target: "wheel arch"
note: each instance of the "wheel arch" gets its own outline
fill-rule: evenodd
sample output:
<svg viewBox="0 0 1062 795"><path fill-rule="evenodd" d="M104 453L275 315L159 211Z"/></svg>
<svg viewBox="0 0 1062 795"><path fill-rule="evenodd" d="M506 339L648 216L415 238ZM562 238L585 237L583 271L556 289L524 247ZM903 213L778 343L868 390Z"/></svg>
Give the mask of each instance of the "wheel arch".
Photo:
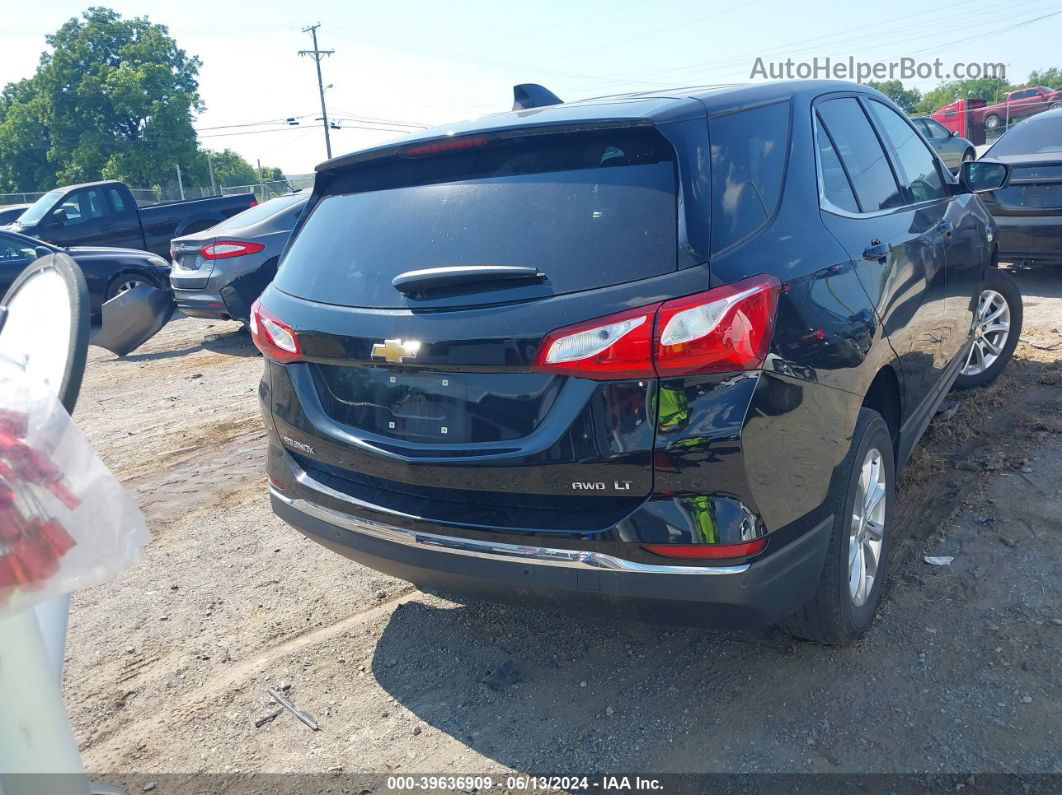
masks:
<svg viewBox="0 0 1062 795"><path fill-rule="evenodd" d="M865 394L862 406L877 411L883 418L888 427L893 444L894 460L899 470L899 439L903 413L902 393L898 374L892 365L886 364L879 369Z"/></svg>
<svg viewBox="0 0 1062 795"><path fill-rule="evenodd" d="M140 277L147 281L151 284L160 289L164 287L156 276L147 270L139 268L135 266L128 266L121 269L107 280L104 295L108 293L113 285L122 279L132 276Z"/></svg>

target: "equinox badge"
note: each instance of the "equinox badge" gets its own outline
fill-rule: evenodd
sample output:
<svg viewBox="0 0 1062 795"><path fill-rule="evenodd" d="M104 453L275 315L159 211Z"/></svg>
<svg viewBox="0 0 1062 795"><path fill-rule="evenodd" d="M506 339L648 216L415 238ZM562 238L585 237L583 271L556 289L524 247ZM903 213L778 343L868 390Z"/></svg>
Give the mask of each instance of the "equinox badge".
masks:
<svg viewBox="0 0 1062 795"><path fill-rule="evenodd" d="M390 363L399 363L408 358L415 358L420 348L421 342L414 340L404 341L400 339L387 339L382 343L377 343L372 346L371 358L381 358Z"/></svg>

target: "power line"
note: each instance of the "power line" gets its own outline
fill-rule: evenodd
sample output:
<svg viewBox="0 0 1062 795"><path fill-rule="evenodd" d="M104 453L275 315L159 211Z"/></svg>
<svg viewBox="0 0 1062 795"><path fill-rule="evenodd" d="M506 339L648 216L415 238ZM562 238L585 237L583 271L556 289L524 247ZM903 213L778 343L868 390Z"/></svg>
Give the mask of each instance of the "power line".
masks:
<svg viewBox="0 0 1062 795"><path fill-rule="evenodd" d="M1062 14L1062 11L1055 11L1032 19L1028 19L1006 27L985 32L968 37L948 42L929 48L917 51L915 54L926 52L931 49L935 50L940 48L970 41L989 35L997 35L1001 33L1013 30L1035 22Z"/></svg>
<svg viewBox="0 0 1062 795"><path fill-rule="evenodd" d="M669 67L585 85L579 89L584 91L619 83L652 84L659 85L658 79L670 79L664 75L673 75L672 80L680 82L694 82L688 75L737 65L757 56L765 58L773 54L783 54L790 57L806 52L849 43L851 34L930 14L936 14L957 6L970 6L967 0L955 2L913 14L886 18L847 29L813 37L762 50L748 52L714 61L704 61L676 67ZM980 26L995 20L983 20L969 25L970 14L966 14L957 28L953 14L947 14L940 18L889 28L887 35L904 34L894 40L882 41L879 36L869 43L869 49L875 49L900 41L912 41L905 31L930 31L921 36L915 36L914 40L938 35L942 32ZM1028 6L1042 0L1025 0L1008 6L1007 15L1013 16L1015 6ZM981 15L999 13L999 8L993 3L994 8L984 8L975 14ZM645 80L648 76L658 80Z"/></svg>
<svg viewBox="0 0 1062 795"><path fill-rule="evenodd" d="M327 159L332 159L332 153L329 134L329 125L325 100L325 90L322 77L321 62L322 57L333 55L335 50L320 50L317 41L317 30L321 23L317 23L302 30L311 34L314 46L313 50L303 50L298 52L299 56L310 56L315 60L322 116L322 124L324 131Z"/></svg>
<svg viewBox="0 0 1062 795"><path fill-rule="evenodd" d="M195 128L196 132L201 132L226 129L241 128L271 124L275 124L286 123L288 118L298 119L303 118L307 118L313 114L303 114L298 116L286 117L251 122Z"/></svg>
<svg viewBox="0 0 1062 795"><path fill-rule="evenodd" d="M205 139L220 137L240 136L279 132L284 131L298 131L306 129L296 126L284 126L270 129L215 133L208 135L201 135L200 138Z"/></svg>
<svg viewBox="0 0 1062 795"><path fill-rule="evenodd" d="M283 126L269 129L214 133L198 136L202 139L207 139L219 137L241 136L288 131L298 131L306 129L298 126ZM410 130L378 125L352 124L341 125L330 129L356 129L369 131L402 133L409 134Z"/></svg>
<svg viewBox="0 0 1062 795"><path fill-rule="evenodd" d="M364 116L360 114L340 109L336 110L346 117L362 121L379 123L397 126L426 129L433 125L428 125L420 123L414 123L399 121L398 120Z"/></svg>

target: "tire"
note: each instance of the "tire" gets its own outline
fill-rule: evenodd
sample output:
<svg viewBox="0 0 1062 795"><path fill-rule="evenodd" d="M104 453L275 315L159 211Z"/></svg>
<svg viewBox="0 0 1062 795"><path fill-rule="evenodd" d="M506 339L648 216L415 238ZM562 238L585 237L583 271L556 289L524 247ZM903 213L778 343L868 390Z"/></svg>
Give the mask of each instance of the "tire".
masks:
<svg viewBox="0 0 1062 795"><path fill-rule="evenodd" d="M1050 104L1048 109L1053 110L1057 109L1062 108L1062 101L1055 101Z"/></svg>
<svg viewBox="0 0 1062 795"><path fill-rule="evenodd" d="M1001 117L991 114L986 116L984 122L986 128L992 130L997 129L1001 124Z"/></svg>
<svg viewBox="0 0 1062 795"><path fill-rule="evenodd" d="M131 272L127 272L115 276L108 285L104 301L108 301L130 288L131 286L142 285L158 288L158 284L151 278L139 273Z"/></svg>
<svg viewBox="0 0 1062 795"><path fill-rule="evenodd" d="M987 385L997 378L1012 357L1022 330L1023 315L1022 298L1018 285L1011 276L992 266L988 271L978 305L975 321L975 339L963 368L954 385L955 389L967 389ZM999 308L1000 302L1006 303L1006 311L991 321L987 321ZM986 332L986 328L993 328L1006 323L1006 332L996 331Z"/></svg>
<svg viewBox="0 0 1062 795"><path fill-rule="evenodd" d="M872 622L882 599L892 546L892 512L894 501L895 467L892 437L882 416L871 408L860 408L850 448L841 470L844 474L833 488L829 499L833 508L834 523L818 588L809 603L783 623L782 628L801 639L832 645L848 645L860 639ZM870 494L881 493L872 510L866 511L868 490L862 483L873 483ZM875 540L877 544L877 560L871 580L867 581L864 571L868 574ZM853 587L852 568L859 569L859 584ZM860 516L869 516L872 521L863 521ZM865 560L868 564L865 569L859 564ZM856 552L849 552L857 542Z"/></svg>

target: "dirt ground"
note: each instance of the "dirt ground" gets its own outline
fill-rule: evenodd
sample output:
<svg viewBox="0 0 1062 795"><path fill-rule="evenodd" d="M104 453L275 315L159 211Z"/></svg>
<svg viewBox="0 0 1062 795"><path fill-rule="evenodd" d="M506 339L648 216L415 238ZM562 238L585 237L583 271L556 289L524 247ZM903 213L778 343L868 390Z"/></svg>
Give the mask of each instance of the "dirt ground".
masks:
<svg viewBox="0 0 1062 795"><path fill-rule="evenodd" d="M632 625L598 625L541 610L446 602L329 553L272 517L262 471L264 435L255 392L262 362L236 324L180 319L124 361L93 348L76 418L109 467L135 492L155 534L144 561L113 581L74 596L64 690L85 761L97 775L209 772L339 772L424 773L617 771L662 772L1062 772L1062 344L1062 270L1016 272L1025 295L1026 329L1015 360L995 386L954 396L954 409L938 416L902 479L899 495L897 560L882 613L863 642L841 650L800 643L775 630L727 634ZM315 733L286 712L256 727L276 709L265 688L280 688L321 725ZM497 691L480 682L486 672L510 660L520 680ZM923 555L954 555L948 567L928 566Z"/></svg>

